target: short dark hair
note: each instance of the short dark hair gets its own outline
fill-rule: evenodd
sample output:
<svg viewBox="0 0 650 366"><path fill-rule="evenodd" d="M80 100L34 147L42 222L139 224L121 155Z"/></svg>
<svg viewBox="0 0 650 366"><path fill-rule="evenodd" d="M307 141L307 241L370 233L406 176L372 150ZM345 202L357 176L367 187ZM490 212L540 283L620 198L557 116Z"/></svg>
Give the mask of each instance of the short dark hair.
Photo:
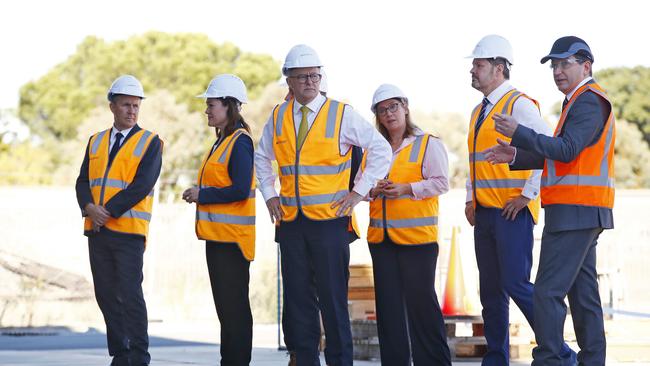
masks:
<svg viewBox="0 0 650 366"><path fill-rule="evenodd" d="M505 58L498 57L496 58L489 58L487 59L489 63L493 66L499 65L499 64L503 65L503 73L504 79L509 80L510 76L509 63Z"/></svg>
<svg viewBox="0 0 650 366"><path fill-rule="evenodd" d="M240 110L241 103L237 99L230 97L226 97L224 98L217 98L222 104L227 107L227 117L228 121L226 125L223 130L217 129L217 134L218 138L223 138L228 136L232 134L238 127L238 121L248 133L250 131L250 127L241 115Z"/></svg>

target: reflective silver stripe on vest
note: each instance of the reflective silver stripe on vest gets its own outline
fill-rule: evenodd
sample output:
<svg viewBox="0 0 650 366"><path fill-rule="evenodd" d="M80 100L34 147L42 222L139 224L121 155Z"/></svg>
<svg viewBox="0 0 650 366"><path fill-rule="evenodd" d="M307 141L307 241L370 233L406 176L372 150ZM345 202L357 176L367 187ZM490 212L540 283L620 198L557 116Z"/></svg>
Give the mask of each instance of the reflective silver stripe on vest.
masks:
<svg viewBox="0 0 650 366"><path fill-rule="evenodd" d="M129 184L127 182L116 179L112 179L108 178L105 185L107 187L123 189L127 188ZM91 188L94 187L101 187L102 185L103 180L102 178L98 178L96 179L90 180L89 185ZM154 189L152 189L148 194L148 196L154 196Z"/></svg>
<svg viewBox="0 0 650 366"><path fill-rule="evenodd" d="M418 135L413 143L409 159L409 162L417 162L419 152L424 135Z"/></svg>
<svg viewBox="0 0 650 366"><path fill-rule="evenodd" d="M200 189L207 188L223 188L225 187L207 185L202 185L201 184ZM248 198L255 198L255 189L251 189L249 192ZM152 193L153 195L153 190Z"/></svg>
<svg viewBox="0 0 650 366"><path fill-rule="evenodd" d="M107 187L125 189L128 185L128 183L124 181L116 179L111 179L109 178L105 180L105 186ZM97 187L102 186L103 178L96 178L98 179L94 179L90 180L90 187Z"/></svg>
<svg viewBox="0 0 650 366"><path fill-rule="evenodd" d="M407 219L398 219L386 220L387 226L388 229L407 228L438 225L437 224L438 219L436 215L432 217L415 218ZM378 228L383 228L383 220L379 219L370 219L369 227Z"/></svg>
<svg viewBox="0 0 650 366"><path fill-rule="evenodd" d="M246 225L255 225L255 216L240 216L229 214L224 214L212 213L201 211L197 211L197 219L201 221L207 221L217 223L229 224Z"/></svg>
<svg viewBox="0 0 650 366"><path fill-rule="evenodd" d="M574 175L556 176L555 161L550 159L546 159L546 170L547 176L541 178L541 187L545 187L557 185L566 186L590 186L614 188L614 179L609 177L609 172L608 155L611 148L614 128L613 117L610 117L606 122L609 126L606 132L604 150L600 165L600 175L596 176L580 175ZM603 99L608 100L606 96L598 90L590 87L585 89L600 95ZM563 114L567 114L573 102L577 99L577 95L569 102L563 111ZM559 132L553 136L559 136Z"/></svg>
<svg viewBox="0 0 650 366"><path fill-rule="evenodd" d="M509 107L512 102L513 99L521 95L522 93L518 91L515 91L507 100L502 109L501 114L507 114Z"/></svg>
<svg viewBox="0 0 650 366"><path fill-rule="evenodd" d="M91 148L91 153L93 154L97 154L98 149L101 142L104 136L107 132L108 131L101 131L97 136L97 137L93 143L93 144Z"/></svg>
<svg viewBox="0 0 650 366"><path fill-rule="evenodd" d="M485 156L483 153L479 152L474 152L476 153L471 153L469 154L469 158L470 162L476 161L474 162L486 161Z"/></svg>
<svg viewBox="0 0 650 366"><path fill-rule="evenodd" d="M145 131L138 142L134 151L134 156L139 157L142 155L147 139L151 136L151 132L149 131Z"/></svg>
<svg viewBox="0 0 650 366"><path fill-rule="evenodd" d="M350 169L351 165L351 161L349 160L341 164L334 166L321 166L299 165L300 175L331 175L338 174L348 169ZM296 169L294 165L290 166L286 166L280 167L280 171L283 176L294 175L296 174Z"/></svg>
<svg viewBox="0 0 650 366"><path fill-rule="evenodd" d="M548 177L542 177L541 182L541 186L588 186L605 187L614 188L614 179L606 176L587 176L569 175L561 176L552 178Z"/></svg>
<svg viewBox="0 0 650 366"><path fill-rule="evenodd" d="M331 194L327 194L311 195L307 196L301 195L300 198L300 202L302 206L314 205L319 204L332 203L338 200L348 194L348 190L344 190ZM282 205L289 206L297 206L298 202L296 198L292 197L280 196L280 200Z"/></svg>
<svg viewBox="0 0 650 366"><path fill-rule="evenodd" d="M277 108L279 108L277 120L276 125L276 136L281 136L282 132L282 126L284 114L289 102L284 102Z"/></svg>
<svg viewBox="0 0 650 366"><path fill-rule="evenodd" d="M608 120L609 124L609 129L608 127L605 143L605 147L601 164L601 176L607 175L608 177L609 173L608 155L611 148L611 144L613 135L614 125L613 121Z"/></svg>
<svg viewBox="0 0 650 366"><path fill-rule="evenodd" d="M328 111L325 137L330 138L334 137L335 128L336 124L336 120L337 110L339 105L339 101L331 100L330 105Z"/></svg>
<svg viewBox="0 0 650 366"><path fill-rule="evenodd" d="M475 181L475 186L478 190L478 188L522 188L527 180L525 179L482 179Z"/></svg>
<svg viewBox="0 0 650 366"><path fill-rule="evenodd" d="M242 133L243 135L243 131L237 131L233 137L228 143L228 144L224 149L221 155L218 160L221 163L225 163L225 161L229 148Z"/></svg>
<svg viewBox="0 0 650 366"><path fill-rule="evenodd" d="M146 212L139 211L133 210L128 210L119 218L134 218L149 221L151 220L151 214Z"/></svg>

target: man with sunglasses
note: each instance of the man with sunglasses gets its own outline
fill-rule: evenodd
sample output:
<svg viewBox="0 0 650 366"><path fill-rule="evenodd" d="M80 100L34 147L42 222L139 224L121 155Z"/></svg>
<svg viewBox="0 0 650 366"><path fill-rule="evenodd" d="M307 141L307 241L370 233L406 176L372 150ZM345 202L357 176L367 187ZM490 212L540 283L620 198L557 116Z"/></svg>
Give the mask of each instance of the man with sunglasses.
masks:
<svg viewBox="0 0 650 366"><path fill-rule="evenodd" d="M512 139L510 144L500 139L498 145L486 151L486 158L493 163L509 163L512 170L518 169L543 168L541 187L541 198L545 211L545 225L541 244L540 261L534 288L535 337L538 345L533 351L533 365L561 365L560 350L563 340L563 329L566 313L564 298L568 296L577 341L579 346L578 361L580 365L604 365L606 344L601 303L598 290L596 266L596 241L603 230L613 228L615 123L611 103L605 92L592 78L593 54L585 41L573 35L556 39L549 54L541 59L542 64L549 60L556 86L566 96L558 124L552 137L541 135L521 124L512 116L495 117L497 131Z"/></svg>
<svg viewBox="0 0 650 366"><path fill-rule="evenodd" d="M255 157L255 163L260 189L267 204L272 221L279 223L278 235L282 256L282 271L286 294L286 311L291 328L298 366L319 364L318 344L320 337L319 309L321 311L326 339L325 358L329 366L352 365L352 341L347 304L349 269L349 244L354 233L351 215L355 206L388 171L392 154L389 144L373 127L349 106L319 94L322 64L314 49L305 45L298 45L289 50L282 69L294 98L275 107L265 126ZM368 151L368 164L358 183L350 190L352 146L360 146ZM274 190L275 176L272 166L272 160L277 160L280 183L280 195Z"/></svg>

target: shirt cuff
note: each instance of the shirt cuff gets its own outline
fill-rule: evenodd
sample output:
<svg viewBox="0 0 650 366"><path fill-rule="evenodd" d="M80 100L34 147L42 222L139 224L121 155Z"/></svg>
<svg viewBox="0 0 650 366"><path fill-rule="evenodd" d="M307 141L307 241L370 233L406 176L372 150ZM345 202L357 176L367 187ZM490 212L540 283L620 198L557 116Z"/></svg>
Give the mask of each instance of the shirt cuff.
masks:
<svg viewBox="0 0 650 366"><path fill-rule="evenodd" d="M263 197L265 202L272 198L277 197L278 197L278 195L273 186L268 186L266 187L258 187L258 188L262 194Z"/></svg>
<svg viewBox="0 0 650 366"><path fill-rule="evenodd" d="M533 200L537 198L539 194L539 189L532 187L528 185L525 185L522 190L521 195L531 200Z"/></svg>
<svg viewBox="0 0 650 366"><path fill-rule="evenodd" d="M408 183L410 184L413 195L413 199L417 200L421 200L424 192L424 184L421 182L411 182L413 183Z"/></svg>
<svg viewBox="0 0 650 366"><path fill-rule="evenodd" d="M362 179L354 186L353 191L361 195L362 196L367 196L369 192L372 187L373 186L369 184Z"/></svg>
<svg viewBox="0 0 650 366"><path fill-rule="evenodd" d="M514 150L515 149L512 161L507 164L511 165L514 164L516 159L517 152L517 148L515 146Z"/></svg>

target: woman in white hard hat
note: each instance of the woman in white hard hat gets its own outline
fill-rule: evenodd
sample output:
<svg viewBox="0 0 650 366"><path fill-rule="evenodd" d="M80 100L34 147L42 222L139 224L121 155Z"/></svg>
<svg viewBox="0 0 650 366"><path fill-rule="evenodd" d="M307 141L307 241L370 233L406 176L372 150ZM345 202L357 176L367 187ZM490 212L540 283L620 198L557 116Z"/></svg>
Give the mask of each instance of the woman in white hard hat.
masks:
<svg viewBox="0 0 650 366"><path fill-rule="evenodd" d="M393 160L387 177L379 182L370 192L370 223L367 237L373 262L378 331L382 365L409 365L412 358L414 365L451 365L443 317L434 287L436 263L438 254L438 196L448 191L448 161L445 147L439 139L420 130L412 122L406 96L397 86L383 83L374 93L371 109L375 115L377 129L389 142L393 151ZM364 156L362 168L366 165Z"/></svg>
<svg viewBox="0 0 650 366"><path fill-rule="evenodd" d="M183 191L183 199L189 203L197 203L196 224L197 237L206 241L206 257L214 301L221 326L221 365L249 365L251 358L252 336L252 317L249 300L249 264L254 259L255 247L255 203L254 192L253 143L249 133L250 128L240 114L241 104L247 102L246 86L236 75L222 74L212 79L205 93L197 97L206 98L208 125L216 129L217 140L204 158L198 173L198 186Z"/></svg>

